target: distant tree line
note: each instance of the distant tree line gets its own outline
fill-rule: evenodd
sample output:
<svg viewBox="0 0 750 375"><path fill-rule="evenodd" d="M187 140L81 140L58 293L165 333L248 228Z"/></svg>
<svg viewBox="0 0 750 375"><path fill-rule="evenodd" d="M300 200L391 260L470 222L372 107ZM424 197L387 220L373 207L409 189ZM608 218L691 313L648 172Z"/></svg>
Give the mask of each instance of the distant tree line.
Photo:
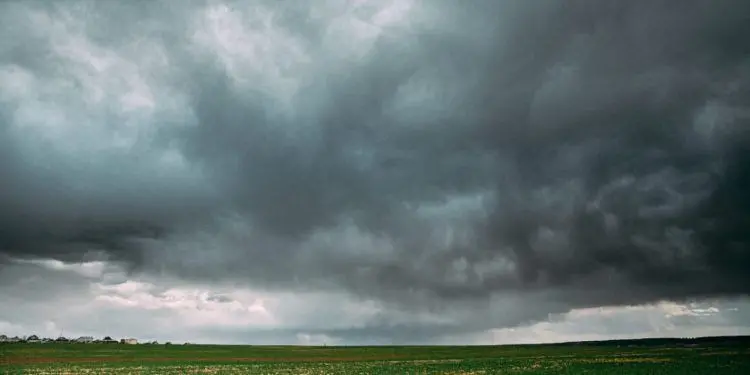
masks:
<svg viewBox="0 0 750 375"><path fill-rule="evenodd" d="M100 339L96 339L91 336L83 336L76 338L67 338L63 336L55 338L40 337L34 334L27 336L15 336L11 337L0 333L0 343L82 343L86 344L90 343L111 344L138 344L137 340L133 338L123 338L119 340L114 339L110 336L105 336ZM158 344L157 340L156 341L145 342L145 344Z"/></svg>
<svg viewBox="0 0 750 375"><path fill-rule="evenodd" d="M618 347L668 347L683 346L687 347L698 346L709 346L713 347L720 346L750 346L750 336L717 336L713 337L681 338L653 338L631 339L572 342L568 342L548 345L555 346L573 346Z"/></svg>

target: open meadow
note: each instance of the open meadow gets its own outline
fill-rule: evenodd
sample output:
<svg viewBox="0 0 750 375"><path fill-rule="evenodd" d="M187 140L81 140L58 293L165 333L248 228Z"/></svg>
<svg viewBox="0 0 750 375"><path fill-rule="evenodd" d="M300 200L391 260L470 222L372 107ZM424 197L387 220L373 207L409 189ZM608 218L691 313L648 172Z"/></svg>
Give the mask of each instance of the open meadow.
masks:
<svg viewBox="0 0 750 375"><path fill-rule="evenodd" d="M265 346L80 344L0 344L0 374L676 374L684 375L697 374L750 374L750 341L747 337L691 340L669 340L665 339L546 345L480 346L399 346L353 347Z"/></svg>

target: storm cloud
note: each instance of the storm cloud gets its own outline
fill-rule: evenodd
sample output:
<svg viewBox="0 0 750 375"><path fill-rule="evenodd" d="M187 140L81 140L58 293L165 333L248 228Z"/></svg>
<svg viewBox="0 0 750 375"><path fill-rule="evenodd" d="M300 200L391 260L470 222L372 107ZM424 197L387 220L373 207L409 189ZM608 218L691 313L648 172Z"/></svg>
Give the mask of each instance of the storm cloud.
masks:
<svg viewBox="0 0 750 375"><path fill-rule="evenodd" d="M200 282L231 282L274 291L341 292L413 314L441 311L451 323L376 323L379 332L421 335L420 330L455 332L521 324L575 308L747 295L750 290L750 237L745 230L750 219L750 143L746 131L750 117L750 3L741 0L683 1L676 12L673 2L575 1L373 1L277 2L273 1L112 3L94 2L2 2L0 15L0 251L7 259L112 260L134 273L166 275ZM365 328L351 334L374 335Z"/></svg>

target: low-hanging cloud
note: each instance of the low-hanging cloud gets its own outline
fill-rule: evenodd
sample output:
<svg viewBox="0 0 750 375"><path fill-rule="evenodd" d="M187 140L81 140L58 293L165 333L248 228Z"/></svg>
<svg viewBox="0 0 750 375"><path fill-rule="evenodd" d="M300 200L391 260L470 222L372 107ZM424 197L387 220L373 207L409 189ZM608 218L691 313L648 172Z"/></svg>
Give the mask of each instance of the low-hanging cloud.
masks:
<svg viewBox="0 0 750 375"><path fill-rule="evenodd" d="M4 37L0 51L0 250L10 257L48 257L74 261L98 252L145 273L166 273L190 279L235 281L280 290L340 290L412 311L484 306L489 324L511 325L578 307L739 295L749 293L750 239L744 230L750 213L747 127L750 95L749 3L742 1L683 1L677 13L672 2L509 1L433 2L395 1L388 2L346 1L279 2L206 2L110 4L80 1L43 4L4 2L0 18ZM536 315L519 310L500 320L492 317L496 296L529 295Z"/></svg>

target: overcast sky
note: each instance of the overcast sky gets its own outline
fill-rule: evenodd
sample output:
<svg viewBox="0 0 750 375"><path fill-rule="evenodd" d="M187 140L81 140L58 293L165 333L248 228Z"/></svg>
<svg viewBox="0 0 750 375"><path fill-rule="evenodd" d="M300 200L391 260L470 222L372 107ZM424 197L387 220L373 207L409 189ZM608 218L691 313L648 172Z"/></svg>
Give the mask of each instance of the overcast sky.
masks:
<svg viewBox="0 0 750 375"><path fill-rule="evenodd" d="M750 4L747 0L681 1L677 12L673 1L335 0L287 1L2 1L0 14L0 304L0 334L131 336L143 339L227 343L354 344L540 342L627 337L750 334L750 157Z"/></svg>

